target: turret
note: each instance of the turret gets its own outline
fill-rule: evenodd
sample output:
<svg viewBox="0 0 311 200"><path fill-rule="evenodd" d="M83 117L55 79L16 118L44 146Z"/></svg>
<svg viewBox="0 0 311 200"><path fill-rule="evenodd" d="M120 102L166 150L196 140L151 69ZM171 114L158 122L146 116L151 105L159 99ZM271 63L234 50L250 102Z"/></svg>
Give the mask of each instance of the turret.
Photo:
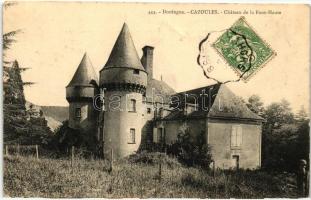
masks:
<svg viewBox="0 0 311 200"><path fill-rule="evenodd" d="M146 92L147 80L147 74L139 58L127 25L125 23L116 41L106 64L100 72L100 87L104 94L104 121L100 130L102 130L104 145L104 152L110 152L112 149L116 158L126 156L133 153L138 150L141 140L141 133L143 125L143 96Z"/></svg>
<svg viewBox="0 0 311 200"><path fill-rule="evenodd" d="M96 110L94 109L93 102L93 97L98 94L98 79L94 69L89 58L86 53L85 53L72 79L66 88L66 98L69 103L69 126L70 128L82 130L84 132L94 132L94 136L96 133L93 131L96 130L97 114Z"/></svg>

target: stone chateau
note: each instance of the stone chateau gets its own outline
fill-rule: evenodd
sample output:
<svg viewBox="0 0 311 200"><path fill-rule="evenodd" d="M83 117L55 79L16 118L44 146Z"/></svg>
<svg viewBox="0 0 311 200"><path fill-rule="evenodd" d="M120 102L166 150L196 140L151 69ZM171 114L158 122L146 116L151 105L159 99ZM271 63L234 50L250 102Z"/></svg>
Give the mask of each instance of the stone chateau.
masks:
<svg viewBox="0 0 311 200"><path fill-rule="evenodd" d="M146 46L142 48L143 56L139 58L127 25L124 24L106 63L99 73L99 79L86 53L83 57L72 79L66 88L66 98L69 103L69 126L74 129L78 129L89 136L95 138L96 144L102 146L106 155L113 150L115 159L127 156L136 152L142 144L161 143L171 144L176 141L179 131L185 127L189 129L190 135L205 134L206 142L210 145L216 167L223 168L248 168L253 169L261 166L261 139L263 119L248 109L246 105L231 91L224 85L217 84L178 93L163 81L153 79L153 55L154 47ZM100 109L96 102L100 97L104 103Z"/></svg>

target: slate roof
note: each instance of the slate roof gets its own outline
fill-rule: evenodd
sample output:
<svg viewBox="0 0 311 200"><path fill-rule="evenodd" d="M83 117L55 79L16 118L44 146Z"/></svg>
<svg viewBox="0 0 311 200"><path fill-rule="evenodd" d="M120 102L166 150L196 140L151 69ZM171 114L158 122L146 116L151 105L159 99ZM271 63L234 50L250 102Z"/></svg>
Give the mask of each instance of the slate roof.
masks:
<svg viewBox="0 0 311 200"><path fill-rule="evenodd" d="M262 121L263 118L254 113L242 102L240 98L235 95L228 87L222 84L217 84L195 89L178 93L172 96L179 96L180 100L180 109L176 109L170 113L170 114L163 118L163 120L175 120L189 118L215 118L238 119L246 119L251 120ZM189 94L188 95L186 102L191 104L195 103L195 96L198 100L198 110L190 113L186 115L182 109L185 104L185 94ZM204 102L202 96L206 97ZM205 109L202 108L203 103ZM174 104L170 105L174 107Z"/></svg>
<svg viewBox="0 0 311 200"><path fill-rule="evenodd" d="M144 71L146 71L145 70L139 58L135 47L132 38L130 34L129 29L126 23L125 22L120 33L115 43L107 62L102 70L105 68L121 67L137 69Z"/></svg>
<svg viewBox="0 0 311 200"><path fill-rule="evenodd" d="M149 79L147 84L146 93L147 101L149 102L153 102L151 101L162 103L162 98L160 97L163 97L163 103L168 104L170 103L170 96L176 93L168 84L163 81L161 81L154 79Z"/></svg>
<svg viewBox="0 0 311 200"><path fill-rule="evenodd" d="M211 106L216 96L220 86L219 84L214 84L216 85L212 85L204 87L194 89L177 93L174 95L172 96L177 97L178 97L184 105L184 103L186 94L188 95L186 100L187 102L192 104L196 102L194 98L195 96L198 101L197 103L202 104L202 96L203 96L207 97L208 94L208 100L209 105L207 106Z"/></svg>
<svg viewBox="0 0 311 200"><path fill-rule="evenodd" d="M231 91L227 86L223 85L221 85L218 91L217 95L211 108L208 114L208 117L219 118L231 118L250 119L259 120L263 121L264 119L255 113L250 110L242 100Z"/></svg>
<svg viewBox="0 0 311 200"><path fill-rule="evenodd" d="M89 86L93 86L91 83L91 81L95 81L98 85L98 77L88 56L87 53L85 53L74 75L72 79L68 85L67 86L67 87L84 86L88 87Z"/></svg>

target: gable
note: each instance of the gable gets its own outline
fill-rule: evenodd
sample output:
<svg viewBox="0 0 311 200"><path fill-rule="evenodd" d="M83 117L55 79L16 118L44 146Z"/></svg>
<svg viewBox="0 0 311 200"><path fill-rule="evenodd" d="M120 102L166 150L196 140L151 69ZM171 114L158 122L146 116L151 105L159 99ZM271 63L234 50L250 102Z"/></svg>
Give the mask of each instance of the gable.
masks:
<svg viewBox="0 0 311 200"><path fill-rule="evenodd" d="M227 86L223 85L221 85L219 89L216 97L210 110L209 109L208 117L213 118L235 118L246 119L263 120L263 118L252 112L241 99L232 92Z"/></svg>

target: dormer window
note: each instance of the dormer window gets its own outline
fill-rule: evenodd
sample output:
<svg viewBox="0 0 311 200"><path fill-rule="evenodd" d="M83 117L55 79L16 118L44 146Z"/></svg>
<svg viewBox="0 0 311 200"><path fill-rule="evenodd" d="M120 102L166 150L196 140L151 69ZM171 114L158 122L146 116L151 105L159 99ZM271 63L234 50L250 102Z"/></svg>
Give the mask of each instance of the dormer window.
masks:
<svg viewBox="0 0 311 200"><path fill-rule="evenodd" d="M134 69L133 73L135 74L139 74L139 69Z"/></svg>

